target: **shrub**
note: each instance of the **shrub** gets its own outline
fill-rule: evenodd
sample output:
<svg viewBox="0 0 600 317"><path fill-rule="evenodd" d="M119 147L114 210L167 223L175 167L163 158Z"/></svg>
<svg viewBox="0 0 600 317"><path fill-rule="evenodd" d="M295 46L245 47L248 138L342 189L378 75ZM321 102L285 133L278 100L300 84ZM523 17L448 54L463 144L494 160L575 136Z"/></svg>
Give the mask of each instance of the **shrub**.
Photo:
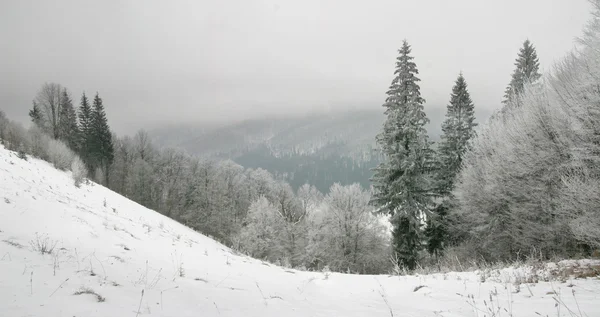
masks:
<svg viewBox="0 0 600 317"><path fill-rule="evenodd" d="M30 241L30 245L34 251L38 252L43 255L46 254L52 254L58 243L58 241L53 240L46 236L41 236L36 233L36 238L31 240Z"/></svg>
<svg viewBox="0 0 600 317"><path fill-rule="evenodd" d="M50 140L50 137L45 134L39 127L33 126L29 131L29 141L30 145L29 154L40 159L48 161L49 160L48 153L48 148Z"/></svg>
<svg viewBox="0 0 600 317"><path fill-rule="evenodd" d="M75 156L72 161L71 166L72 176L75 183L75 186L79 187L81 185L85 178L87 174L87 170L85 165L81 159L77 156Z"/></svg>
<svg viewBox="0 0 600 317"><path fill-rule="evenodd" d="M21 145L18 152L18 156L19 158L27 161L28 160L27 155L26 153L23 145Z"/></svg>
<svg viewBox="0 0 600 317"><path fill-rule="evenodd" d="M12 151L17 151L21 148L27 144L27 132L22 125L16 123L8 120L4 129L3 136L5 143L6 148Z"/></svg>
<svg viewBox="0 0 600 317"><path fill-rule="evenodd" d="M48 152L49 160L57 169L66 170L70 168L73 161L76 155L61 141L57 140L50 140L48 144Z"/></svg>

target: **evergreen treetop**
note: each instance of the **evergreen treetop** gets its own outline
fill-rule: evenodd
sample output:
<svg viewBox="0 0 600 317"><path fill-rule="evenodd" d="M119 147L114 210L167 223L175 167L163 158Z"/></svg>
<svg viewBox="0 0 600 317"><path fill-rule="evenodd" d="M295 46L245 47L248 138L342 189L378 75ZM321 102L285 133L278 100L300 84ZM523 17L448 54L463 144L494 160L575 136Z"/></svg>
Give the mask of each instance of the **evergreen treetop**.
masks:
<svg viewBox="0 0 600 317"><path fill-rule="evenodd" d="M92 158L93 154L92 151L93 147L92 140L93 142L92 115L92 108L90 105L88 99L84 91L81 98L79 110L78 112L80 133L79 144L80 157L86 165L88 171L92 173L95 169Z"/></svg>
<svg viewBox="0 0 600 317"><path fill-rule="evenodd" d="M84 135L88 134L90 129L91 129L91 125L92 109L90 105L87 97L84 92L82 95L80 104L79 113L79 120L80 128L82 132Z"/></svg>
<svg viewBox="0 0 600 317"><path fill-rule="evenodd" d="M467 151L469 142L475 135L474 129L477 125L475 122L474 105L470 96L467 83L462 73L461 73L456 80L452 90L450 102L447 106L446 117L442 125L442 132L441 141L438 149L440 164L439 169L440 191L443 193L448 193L452 190L454 178L459 171L464 153Z"/></svg>
<svg viewBox="0 0 600 317"><path fill-rule="evenodd" d="M442 125L443 134L438 148L437 185L437 192L443 198L433 210L431 215L427 220L427 225L424 233L427 238L427 249L429 253L438 256L443 250L449 238L448 221L448 212L451 211L452 199L451 193L454 187L454 182L462 164L462 159L469 146L469 142L475 135L475 124L474 105L468 91L468 86L462 72L456 80L452 90L450 102L447 106L446 117Z"/></svg>
<svg viewBox="0 0 600 317"><path fill-rule="evenodd" d="M42 129L44 124L43 119L43 115L41 110L38 104L34 101L33 102L33 107L29 112L29 116L34 124Z"/></svg>
<svg viewBox="0 0 600 317"><path fill-rule="evenodd" d="M514 65L516 67L512 75L511 81L505 91L503 103L506 105L511 103L523 90L526 83L536 81L542 76L539 72L539 61L536 50L532 43L527 39L520 50Z"/></svg>
<svg viewBox="0 0 600 317"><path fill-rule="evenodd" d="M109 167L112 163L114 159L114 150L112 138L112 134L108 125L107 119L102 100L97 93L94 98L91 118L92 154L93 161L96 167L102 167L106 174Z"/></svg>
<svg viewBox="0 0 600 317"><path fill-rule="evenodd" d="M79 127L77 123L77 115L75 110L70 96L66 88L63 88L61 96L61 102L59 118L59 138L64 141L72 150L77 150L79 146Z"/></svg>

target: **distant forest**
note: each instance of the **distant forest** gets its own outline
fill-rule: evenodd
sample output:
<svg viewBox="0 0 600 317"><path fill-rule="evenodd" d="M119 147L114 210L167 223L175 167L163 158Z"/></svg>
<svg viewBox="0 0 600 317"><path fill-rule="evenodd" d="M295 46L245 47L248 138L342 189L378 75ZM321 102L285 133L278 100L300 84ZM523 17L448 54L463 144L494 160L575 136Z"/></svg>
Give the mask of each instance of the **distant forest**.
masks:
<svg viewBox="0 0 600 317"><path fill-rule="evenodd" d="M247 168L263 168L267 170L275 176L288 182L296 190L306 183L314 186L320 191L324 193L328 192L330 187L335 183L348 184L358 183L364 188L369 188L370 184L369 180L373 173L372 169L376 167L379 163L377 156L373 156L370 160L358 161L350 157L327 155L288 154L280 157L273 156L265 146L245 153L234 159L235 162Z"/></svg>

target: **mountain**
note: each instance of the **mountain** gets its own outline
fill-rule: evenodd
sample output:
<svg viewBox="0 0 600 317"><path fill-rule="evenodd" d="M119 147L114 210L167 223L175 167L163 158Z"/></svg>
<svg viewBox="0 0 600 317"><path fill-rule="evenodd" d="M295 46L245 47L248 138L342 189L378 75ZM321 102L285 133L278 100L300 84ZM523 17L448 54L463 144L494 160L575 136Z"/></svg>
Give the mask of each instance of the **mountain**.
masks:
<svg viewBox="0 0 600 317"><path fill-rule="evenodd" d="M344 112L333 112L297 117L286 117L249 120L220 127L205 127L198 125L165 126L149 131L152 138L158 145L183 149L192 154L205 157L220 159L231 159L241 165L251 168L262 168L291 183L296 188L306 183L314 185L323 192L327 192L330 186L336 182L347 184L357 182L368 188L371 169L379 163L375 147L375 137L380 130L385 118L381 111L367 110L355 110Z"/></svg>
<svg viewBox="0 0 600 317"><path fill-rule="evenodd" d="M575 271L593 263L588 260L563 262L535 271L527 267L477 272L406 276L355 275L323 272L307 272L281 267L242 255L191 229L92 182L75 188L70 173L56 170L48 163L31 158L27 161L0 145L0 316L210 316L346 316L350 317L369 316L479 316L491 307L518 316L555 315L555 302L565 310L585 312L587 316L600 316L600 307L597 303L600 279L572 279L569 283L539 282L519 293L519 284L532 278L548 278L548 273L561 267Z"/></svg>
<svg viewBox="0 0 600 317"><path fill-rule="evenodd" d="M163 126L149 131L155 142L161 146L170 146L185 149L192 154L223 158L234 157L244 152L266 145L274 155L297 154L314 154L331 144L344 144L343 148L338 149L339 153L349 155L364 152L364 147L374 145L375 136L379 131L385 118L381 111L363 110L361 111L335 112L294 117L278 117L248 120L232 124L215 127L207 127L202 124L191 124Z"/></svg>

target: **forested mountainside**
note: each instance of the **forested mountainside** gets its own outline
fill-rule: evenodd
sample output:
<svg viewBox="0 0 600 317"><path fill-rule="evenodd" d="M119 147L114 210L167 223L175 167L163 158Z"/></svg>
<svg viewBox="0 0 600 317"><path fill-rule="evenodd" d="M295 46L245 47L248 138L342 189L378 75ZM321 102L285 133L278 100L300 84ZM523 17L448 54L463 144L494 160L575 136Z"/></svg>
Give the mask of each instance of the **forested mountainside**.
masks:
<svg viewBox="0 0 600 317"><path fill-rule="evenodd" d="M206 127L201 125L167 126L148 131L158 146L181 148L193 155L223 159L231 159L243 166L250 168L264 168L278 177L287 180L296 189L306 183L316 186L320 191L325 192L336 182L343 184L359 183L365 187L369 187L369 179L372 174L371 169L377 165L379 161L375 150L375 137L380 129L384 118L382 109L335 112L298 117L257 119L220 127Z"/></svg>
<svg viewBox="0 0 600 317"><path fill-rule="evenodd" d="M366 159L357 159L344 155L340 152L341 155L328 155L323 153L315 154L307 154L291 153L279 156L274 155L265 145L246 152L235 158L236 163L248 168L262 168L266 169L273 174L276 178L285 180L296 189L307 183L313 185L322 192L327 192L333 183L347 184L360 183L365 189L370 186L369 179L372 175L371 169L375 167L379 161L375 153L369 157L367 151L365 154ZM333 144L323 149L323 150L339 151L342 145Z"/></svg>

